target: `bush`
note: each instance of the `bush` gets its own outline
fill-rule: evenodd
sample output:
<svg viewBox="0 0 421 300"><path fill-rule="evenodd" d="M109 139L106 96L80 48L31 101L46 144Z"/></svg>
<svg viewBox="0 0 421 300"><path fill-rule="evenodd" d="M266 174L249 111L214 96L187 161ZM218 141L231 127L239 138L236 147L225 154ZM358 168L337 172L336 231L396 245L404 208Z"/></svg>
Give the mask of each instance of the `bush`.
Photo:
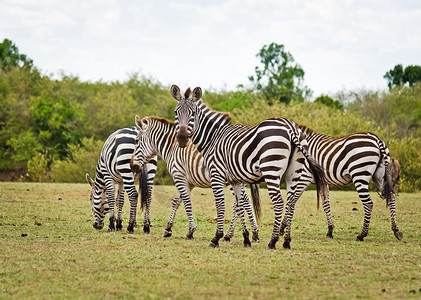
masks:
<svg viewBox="0 0 421 300"><path fill-rule="evenodd" d="M39 153L38 153L28 161L27 165L27 169L28 169L27 173L23 179L30 181L41 182L48 182L50 181L50 177L48 169L48 163L49 161L47 157L47 154Z"/></svg>
<svg viewBox="0 0 421 300"><path fill-rule="evenodd" d="M70 158L63 160L56 160L52 163L51 170L51 179L55 182L69 182L67 183L76 182L81 183L86 182L85 175L87 172L94 178L97 163L104 141L96 141L92 138L83 138L81 142L82 146L78 145L70 145Z"/></svg>

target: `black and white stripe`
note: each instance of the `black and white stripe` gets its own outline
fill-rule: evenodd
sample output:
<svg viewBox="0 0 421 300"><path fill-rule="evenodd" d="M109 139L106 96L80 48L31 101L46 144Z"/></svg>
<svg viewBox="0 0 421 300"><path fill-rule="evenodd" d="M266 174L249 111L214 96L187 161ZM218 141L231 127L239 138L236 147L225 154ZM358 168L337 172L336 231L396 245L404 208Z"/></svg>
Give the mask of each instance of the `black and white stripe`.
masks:
<svg viewBox="0 0 421 300"><path fill-rule="evenodd" d="M192 140L204 157L206 166L211 174L211 182L217 209L217 231L209 246L217 247L219 239L223 236L224 202L224 185L227 183L231 184L236 192L240 183L257 183L263 178L267 185L268 191L274 207L275 217L273 232L268 247L273 249L279 238L281 218L283 213L283 202L280 192L281 177L284 177L287 183L288 197L292 199L297 195L292 192L300 181L300 176L304 169L304 161L308 161L317 185L318 190L322 189L324 184L324 176L321 167L310 156L307 152L307 145L300 129L291 121L283 118L279 118L266 120L255 126L231 125L231 121L228 115L211 110L200 100L202 93L201 89L197 87L191 93L189 88L182 97L179 88L173 84L171 91L173 98L177 100L178 104L175 110L175 120L177 132L177 138L181 147L186 146L188 138ZM291 240L289 223L284 239L284 247L289 249ZM243 199L239 197L241 207ZM239 216L245 212L239 211Z"/></svg>
<svg viewBox="0 0 421 300"><path fill-rule="evenodd" d="M145 163L152 157L158 155L167 163L167 167L179 192L179 193L173 200L172 213L165 230L164 237L171 236L176 211L182 198L184 203L189 223L189 231L185 238L191 239L196 228L194 223L190 195L191 190L195 187L207 188L211 188L211 180L209 172L205 167L203 157L194 144L189 142L185 148L180 148L176 139L176 132L174 123L165 119L154 117L147 117L142 120L140 117L136 116L135 122L141 129L136 140L136 145L133 157L133 164L142 168ZM253 240L258 242L258 226L251 206L249 197L244 193L245 201L245 207L251 223L253 234ZM227 241L233 236L235 223L237 214L234 209L232 226L225 237ZM253 201L256 211L260 212L260 204L257 193L253 193ZM244 192L244 186L243 184L240 192Z"/></svg>
<svg viewBox="0 0 421 300"><path fill-rule="evenodd" d="M340 186L352 183L354 184L364 208L364 221L362 231L357 237L357 241L362 241L368 234L369 226L373 204L369 192L369 183L372 177L383 198L385 198L390 210L392 229L397 239L402 239L403 235L399 230L396 219L396 212L395 197L393 189L393 185L394 181L390 173L390 157L389 150L383 141L373 133L367 132L356 133L345 136L338 137L334 137L318 133L304 126L300 126L308 142L309 152L324 169L328 185ZM327 236L332 237L333 227L333 223L331 218L329 198L329 189L327 187L322 194L323 206L327 217L328 225L328 231ZM302 184L299 188L299 194L312 182L312 175L307 171L302 178ZM287 222L285 218L282 227L286 226ZM291 207L294 207L295 202Z"/></svg>
<svg viewBox="0 0 421 300"><path fill-rule="evenodd" d="M135 139L139 131L139 127L131 127L118 130L110 135L103 146L97 165L95 179L96 180L92 180L87 173L86 178L92 189L90 197L95 220L93 226L97 229L103 229L105 214L109 212L109 231L115 230L114 222L117 221L117 230L122 229L122 219L121 214L124 201L124 190L128 195L130 203L130 218L127 231L132 234L136 219L136 212L138 197L138 193L135 186L135 177L139 175L142 207L145 207L144 231L148 233L150 225L150 209L153 180L156 174L157 158L152 158L141 173L135 170L131 164L131 159L135 145ZM118 183L117 203L118 207L118 211L117 218L115 218L114 208L115 202L115 183Z"/></svg>

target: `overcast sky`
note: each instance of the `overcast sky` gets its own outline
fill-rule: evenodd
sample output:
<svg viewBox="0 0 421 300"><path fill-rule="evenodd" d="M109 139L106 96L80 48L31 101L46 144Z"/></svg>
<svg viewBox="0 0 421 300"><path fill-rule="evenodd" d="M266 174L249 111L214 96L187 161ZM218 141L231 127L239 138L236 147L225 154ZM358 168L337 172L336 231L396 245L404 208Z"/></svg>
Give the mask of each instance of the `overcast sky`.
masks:
<svg viewBox="0 0 421 300"><path fill-rule="evenodd" d="M84 81L126 81L130 73L137 72L154 78L165 85L176 83L182 88L200 86L205 89L234 90L238 84L249 84L248 77L254 74L254 67L260 64L256 55L264 44L276 43L283 44L305 71L304 83L313 90L316 97L322 93L333 93L340 90L361 88L378 89L386 88L387 83L382 75L397 64L410 65L421 65L421 1L391 0L338 1L330 0L295 1L277 0L150 1L106 0L91 1L15 0L0 0L0 39L8 38L15 42L21 53L27 54L45 74L59 74L61 70L68 75L75 75Z"/></svg>

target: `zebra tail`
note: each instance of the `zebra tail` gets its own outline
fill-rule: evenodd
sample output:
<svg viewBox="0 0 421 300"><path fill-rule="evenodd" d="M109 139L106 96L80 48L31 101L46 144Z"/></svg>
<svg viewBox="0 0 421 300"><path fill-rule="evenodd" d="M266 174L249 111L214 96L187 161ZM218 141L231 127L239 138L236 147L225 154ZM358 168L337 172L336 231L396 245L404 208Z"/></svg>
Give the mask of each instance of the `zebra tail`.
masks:
<svg viewBox="0 0 421 300"><path fill-rule="evenodd" d="M141 211L143 211L148 202L149 193L148 190L148 175L147 168L145 167L143 167L139 177L139 187L141 195Z"/></svg>
<svg viewBox="0 0 421 300"><path fill-rule="evenodd" d="M252 184L250 185L252 198L253 207L257 223L260 223L260 221L262 214L261 204L259 192L259 188L258 184Z"/></svg>
<svg viewBox="0 0 421 300"><path fill-rule="evenodd" d="M317 210L319 210L320 202L319 198L321 193L325 193L326 186L327 184L325 174L323 168L311 157L307 154L308 155L305 154L309 164L309 167L314 179L317 191Z"/></svg>
<svg viewBox="0 0 421 300"><path fill-rule="evenodd" d="M388 149L384 142L379 138L378 138L377 142L381 153L385 163L385 167L384 184L383 188L381 192L381 197L385 199L386 199L386 206L387 208L390 204L391 197L395 196L394 195L392 180L390 172L390 157Z"/></svg>
<svg viewBox="0 0 421 300"><path fill-rule="evenodd" d="M307 160L309 164L310 172L312 173L315 183L317 191L317 209L319 209L319 201L320 203L319 197L321 193L325 193L326 188L327 184L326 176L323 167L306 151L307 142L304 138L304 136L299 128L295 126L293 141L298 148L303 154Z"/></svg>

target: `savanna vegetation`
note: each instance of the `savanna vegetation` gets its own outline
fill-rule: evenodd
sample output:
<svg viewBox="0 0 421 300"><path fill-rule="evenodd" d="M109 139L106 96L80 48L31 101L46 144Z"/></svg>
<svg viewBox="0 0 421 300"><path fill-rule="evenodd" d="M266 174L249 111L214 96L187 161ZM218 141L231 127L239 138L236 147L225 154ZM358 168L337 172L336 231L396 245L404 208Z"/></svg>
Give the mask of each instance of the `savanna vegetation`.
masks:
<svg viewBox="0 0 421 300"><path fill-rule="evenodd" d="M82 82L77 76L61 75L58 80L38 69L27 55L19 53L18 47L6 38L0 45L0 177L10 180L5 174L23 174L14 178L25 181L60 182L83 182L85 172L94 173L97 159L103 143L108 136L117 129L134 125L135 113L141 116L152 115L173 120L176 102L170 97L169 88L153 78L134 73L124 82ZM331 95L316 95L315 101L310 101L312 92L304 83L304 71L284 46L273 43L262 48L257 54L262 65L256 67L249 83L241 85L234 91L204 91L203 100L215 110L230 112L234 123L253 125L269 117L286 117L326 134L338 136L360 131L370 131L380 136L387 144L393 156L399 160L402 168L400 187L401 191L413 192L421 190L421 90L419 67L415 66L402 67L397 66L384 75L390 88L380 91L361 90L351 91L340 91ZM172 184L171 179L166 172L165 163L160 160L155 184Z"/></svg>
<svg viewBox="0 0 421 300"><path fill-rule="evenodd" d="M333 240L326 237L327 227L324 210L316 210L315 191L306 191L298 202L292 226L292 249L282 249L282 243L278 243L278 249L270 251L266 249L272 231L274 214L267 191L261 190L263 213L259 232L261 243L253 243L252 248L243 248L241 229L238 225L231 243L221 242L219 248L213 249L207 247L215 231L214 217L216 213L211 189L193 189L192 198L197 230L193 241L181 238L187 233L188 224L184 209L179 210L171 238L162 237L170 213L171 199L177 192L174 186L154 186L151 213L152 226L150 235L143 234L141 226L135 228L135 233L98 231L92 227L93 219L89 199L90 187L86 184L28 183L0 183L0 202L2 206L0 213L0 299L227 299L419 299L421 292L421 253L419 212L421 204L416 193L400 193L397 199L397 218L405 239L398 241L394 236L390 227L390 216L383 200L372 192L374 207L369 234L362 243L354 240L360 231L363 219L363 210L356 191L332 191L330 196L335 227ZM226 220L231 218L232 197L227 196ZM126 204L123 214L123 226L127 225L130 210ZM143 216L139 212L137 224L143 224Z"/></svg>

